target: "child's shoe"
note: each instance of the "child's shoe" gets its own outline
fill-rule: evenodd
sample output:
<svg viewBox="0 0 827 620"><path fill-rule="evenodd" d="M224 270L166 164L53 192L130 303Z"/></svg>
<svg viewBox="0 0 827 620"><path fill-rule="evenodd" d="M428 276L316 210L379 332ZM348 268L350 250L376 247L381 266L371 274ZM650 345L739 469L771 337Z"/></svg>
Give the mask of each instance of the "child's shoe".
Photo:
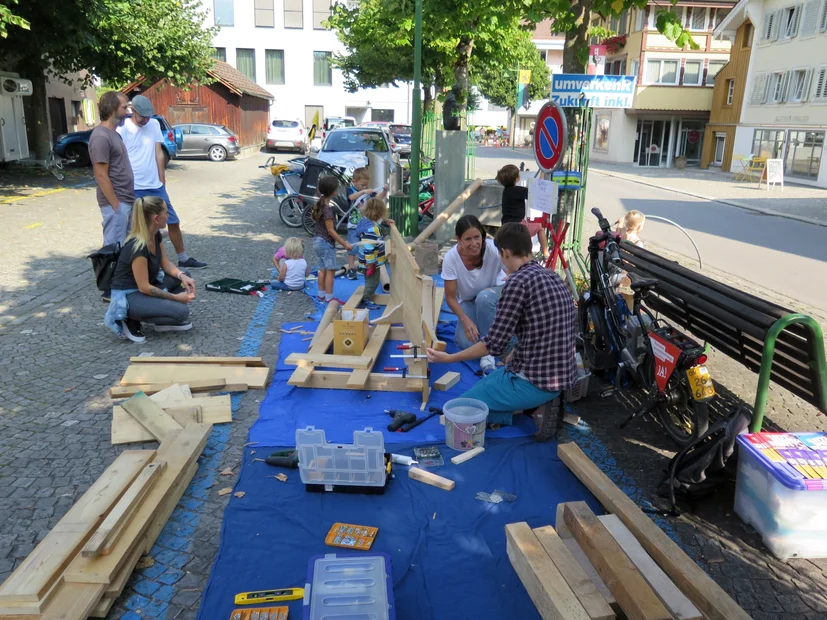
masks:
<svg viewBox="0 0 827 620"><path fill-rule="evenodd" d="M358 279L357 269L353 268L352 269L348 269L346 275L347 279L351 280L355 280Z"/></svg>
<svg viewBox="0 0 827 620"><path fill-rule="evenodd" d="M374 310L378 310L382 307L377 304L373 303L372 301L362 300L361 304L360 302L359 308L363 309Z"/></svg>

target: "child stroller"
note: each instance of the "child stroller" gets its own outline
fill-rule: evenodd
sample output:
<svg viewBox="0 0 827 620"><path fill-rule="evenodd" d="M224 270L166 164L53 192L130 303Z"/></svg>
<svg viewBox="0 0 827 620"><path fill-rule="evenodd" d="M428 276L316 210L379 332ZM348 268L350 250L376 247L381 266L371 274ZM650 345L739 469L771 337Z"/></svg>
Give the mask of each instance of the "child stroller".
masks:
<svg viewBox="0 0 827 620"><path fill-rule="evenodd" d="M339 230L346 226L351 210L357 207L349 203L346 191L352 181L346 174L343 167L333 165L315 158L308 158L305 163L305 169L300 190L297 199L303 203L302 224L309 235L314 236L316 223L311 216L311 210L319 196L317 188L321 176L330 175L336 177L339 182L339 189L332 201L332 205L334 216L334 228Z"/></svg>

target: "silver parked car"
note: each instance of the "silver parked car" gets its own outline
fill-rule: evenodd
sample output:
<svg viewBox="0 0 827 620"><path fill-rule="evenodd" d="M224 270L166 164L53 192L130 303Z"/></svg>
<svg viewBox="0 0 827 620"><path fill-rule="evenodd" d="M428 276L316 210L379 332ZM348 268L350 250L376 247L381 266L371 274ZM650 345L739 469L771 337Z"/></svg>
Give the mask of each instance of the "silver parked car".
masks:
<svg viewBox="0 0 827 620"><path fill-rule="evenodd" d="M175 129L180 129L183 135L183 145L178 154L179 158L194 157L208 157L211 161L220 162L230 157L235 157L240 151L239 137L223 125L213 124L194 124L176 124Z"/></svg>
<svg viewBox="0 0 827 620"><path fill-rule="evenodd" d="M366 166L368 161L365 151L373 152L398 164L399 155L392 150L387 130L381 128L353 127L334 129L328 133L316 157L328 163L340 166L346 169L348 175L352 174L354 169ZM316 153L316 149L311 147L311 153Z"/></svg>

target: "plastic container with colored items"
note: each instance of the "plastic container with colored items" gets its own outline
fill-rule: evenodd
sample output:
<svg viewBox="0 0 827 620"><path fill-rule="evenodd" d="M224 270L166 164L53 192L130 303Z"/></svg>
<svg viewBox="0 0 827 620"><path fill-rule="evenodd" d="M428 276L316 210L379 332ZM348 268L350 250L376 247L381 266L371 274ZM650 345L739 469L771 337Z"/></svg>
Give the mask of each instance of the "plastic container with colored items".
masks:
<svg viewBox="0 0 827 620"><path fill-rule="evenodd" d="M299 457L299 471L302 482L307 485L323 485L326 490L335 490L334 487L347 486L374 487L384 487L387 475L384 454L384 440L381 432L374 432L372 428L366 428L362 431L353 431L354 444L335 444L327 443L324 430L317 430L312 426L296 430L296 446Z"/></svg>
<svg viewBox="0 0 827 620"><path fill-rule="evenodd" d="M486 422L489 411L488 406L480 400L468 398L458 398L447 401L443 407L443 412L445 416L446 445L450 448L460 451L464 451L483 446L485 436Z"/></svg>
<svg viewBox="0 0 827 620"><path fill-rule="evenodd" d="M827 433L757 433L741 435L737 438L739 449L735 502L735 512L760 533L766 546L781 560L792 558L827 558L827 466Z"/></svg>
<svg viewBox="0 0 827 620"><path fill-rule="evenodd" d="M352 555L330 554L311 558L309 562L303 609L303 620L395 620L396 616L392 585L391 563L388 555L375 553L368 555Z"/></svg>

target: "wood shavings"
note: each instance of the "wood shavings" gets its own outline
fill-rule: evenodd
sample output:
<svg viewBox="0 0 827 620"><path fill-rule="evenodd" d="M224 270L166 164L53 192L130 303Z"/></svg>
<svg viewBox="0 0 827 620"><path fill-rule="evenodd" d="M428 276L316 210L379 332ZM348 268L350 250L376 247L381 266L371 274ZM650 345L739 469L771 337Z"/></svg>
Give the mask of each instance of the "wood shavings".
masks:
<svg viewBox="0 0 827 620"><path fill-rule="evenodd" d="M253 461L254 462L258 461L261 462L265 462L265 459L258 458L254 458Z"/></svg>
<svg viewBox="0 0 827 620"><path fill-rule="evenodd" d="M432 520L435 520L436 518L437 513L435 511L433 514Z"/></svg>
<svg viewBox="0 0 827 620"><path fill-rule="evenodd" d="M218 496L223 496L228 494L232 492L232 488L231 487L227 487L218 491Z"/></svg>
<svg viewBox="0 0 827 620"><path fill-rule="evenodd" d="M230 476L234 475L234 473L230 467L227 468L220 472L220 475L225 476Z"/></svg>
<svg viewBox="0 0 827 620"><path fill-rule="evenodd" d="M284 473L280 473L274 476L274 478L275 478L282 482L286 482L288 478Z"/></svg>
<svg viewBox="0 0 827 620"><path fill-rule="evenodd" d="M240 492L236 492L232 495L237 498L242 498L244 497L246 493L242 491L238 491Z"/></svg>
<svg viewBox="0 0 827 620"><path fill-rule="evenodd" d="M148 556L142 556L139 560L136 565L136 569L143 569L151 567L155 564L155 560Z"/></svg>
<svg viewBox="0 0 827 620"><path fill-rule="evenodd" d="M258 444L260 442L249 442L244 444L243 443L243 447L247 447L249 446Z"/></svg>

